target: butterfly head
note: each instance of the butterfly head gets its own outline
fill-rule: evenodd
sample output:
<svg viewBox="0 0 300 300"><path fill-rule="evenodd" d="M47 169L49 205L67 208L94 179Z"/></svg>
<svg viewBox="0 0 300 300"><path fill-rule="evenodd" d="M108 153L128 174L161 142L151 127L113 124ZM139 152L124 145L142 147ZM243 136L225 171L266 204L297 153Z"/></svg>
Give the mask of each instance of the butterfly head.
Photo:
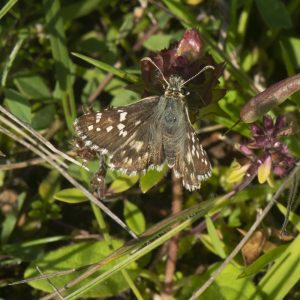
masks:
<svg viewBox="0 0 300 300"><path fill-rule="evenodd" d="M181 98L184 98L187 94L189 94L184 91L184 87L187 83L191 81L196 77L203 73L205 70L210 69L214 70L215 69L213 66L209 65L205 66L201 70L191 77L189 79L185 80L180 76L176 75L171 75L168 82L162 71L151 58L147 57L146 57L141 60L142 61L147 61L151 63L157 70L160 74L162 79L166 85L165 92L165 96L173 96Z"/></svg>
<svg viewBox="0 0 300 300"><path fill-rule="evenodd" d="M171 75L168 82L167 81L167 86L165 90L165 96L170 97L170 96L183 98L184 96L185 98L186 93L183 89L184 84L184 80L179 76L175 75Z"/></svg>

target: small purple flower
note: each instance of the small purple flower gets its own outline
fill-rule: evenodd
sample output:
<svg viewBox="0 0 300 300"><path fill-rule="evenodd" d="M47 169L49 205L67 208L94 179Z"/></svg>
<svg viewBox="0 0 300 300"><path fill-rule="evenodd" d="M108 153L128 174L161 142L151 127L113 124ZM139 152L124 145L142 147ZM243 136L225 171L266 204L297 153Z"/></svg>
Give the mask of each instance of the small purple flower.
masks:
<svg viewBox="0 0 300 300"><path fill-rule="evenodd" d="M248 158L251 162L251 176L258 175L259 181L261 183L268 179L271 173L272 173L278 176L286 176L290 170L295 165L296 159L289 153L287 145L280 141L280 137L291 134L292 130L290 126L286 129L285 124L285 118L281 116L277 117L275 124L271 116L264 116L262 124L263 125L253 124L249 127L252 134L251 140L247 143L240 146L240 152Z"/></svg>

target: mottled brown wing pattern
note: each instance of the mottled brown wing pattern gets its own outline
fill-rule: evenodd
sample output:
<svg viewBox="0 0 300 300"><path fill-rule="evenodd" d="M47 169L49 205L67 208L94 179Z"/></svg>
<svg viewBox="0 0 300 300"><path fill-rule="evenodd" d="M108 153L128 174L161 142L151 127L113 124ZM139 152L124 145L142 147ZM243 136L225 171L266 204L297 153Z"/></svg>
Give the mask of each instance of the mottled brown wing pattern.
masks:
<svg viewBox="0 0 300 300"><path fill-rule="evenodd" d="M157 156L152 155L158 150L153 148L153 143L151 133L149 129L154 109L159 101L159 97L155 96L146 98L131 105L107 109L100 112L89 112L75 120L74 125L78 138L85 146L93 151L108 155L109 159L108 165L112 168L116 169L128 174L144 171L151 166L159 168L164 162L164 157L162 153ZM161 156L160 161L156 158Z"/></svg>
<svg viewBox="0 0 300 300"><path fill-rule="evenodd" d="M177 156L174 168L174 172L176 177L182 177L183 185L189 190L193 190L201 188L201 181L208 179L211 175L211 165L208 159L207 155L200 142L192 126L188 122L186 128L187 131L183 148Z"/></svg>
<svg viewBox="0 0 300 300"><path fill-rule="evenodd" d="M108 166L113 169L119 170L127 174L134 174L142 172L152 167L157 169L161 169L166 160L169 167L173 169L176 177L182 178L183 186L189 190L199 189L202 181L207 179L211 174L211 166L206 153L203 149L190 122L185 102L185 96L180 89L185 82L179 77L170 77L170 82L164 95L145 98L131 105L107 109L100 112L89 111L74 121L74 125L77 136L77 141L81 151L92 157L99 154L108 156Z"/></svg>

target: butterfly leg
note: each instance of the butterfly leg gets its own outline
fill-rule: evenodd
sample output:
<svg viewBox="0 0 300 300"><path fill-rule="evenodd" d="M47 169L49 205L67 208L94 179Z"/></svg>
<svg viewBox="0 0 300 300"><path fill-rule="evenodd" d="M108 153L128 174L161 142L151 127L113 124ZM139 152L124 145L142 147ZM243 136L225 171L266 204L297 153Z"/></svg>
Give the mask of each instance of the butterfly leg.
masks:
<svg viewBox="0 0 300 300"><path fill-rule="evenodd" d="M105 200L106 190L105 178L107 169L107 166L102 155L99 155L99 157L100 165L98 170L94 175L91 180L91 185L93 190L97 195L97 196L101 201Z"/></svg>

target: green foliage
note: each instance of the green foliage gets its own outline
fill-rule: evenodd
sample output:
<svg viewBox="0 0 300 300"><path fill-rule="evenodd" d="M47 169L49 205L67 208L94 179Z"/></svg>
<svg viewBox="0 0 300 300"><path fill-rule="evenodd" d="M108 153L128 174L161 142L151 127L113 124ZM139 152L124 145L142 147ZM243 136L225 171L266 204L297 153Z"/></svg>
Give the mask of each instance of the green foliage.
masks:
<svg viewBox="0 0 300 300"><path fill-rule="evenodd" d="M5 100L6 104L14 115L15 115L24 122L29 123L31 122L31 108L28 99L27 99L17 92L13 90L10 89L5 91Z"/></svg>
<svg viewBox="0 0 300 300"><path fill-rule="evenodd" d="M140 187L142 192L145 193L153 187L157 185L164 177L167 174L168 170L167 166L165 164L163 168L161 171L160 171L153 169L148 170L141 178L140 181Z"/></svg>
<svg viewBox="0 0 300 300"><path fill-rule="evenodd" d="M188 299L214 272L242 238L241 232L247 232L256 219L258 213L277 190L284 179L273 175L270 161L264 162L258 169L258 174L249 186L230 197L226 198L244 179L251 163L236 151L236 144L244 143L251 135L248 124L240 123L224 136L224 132L239 120L242 107L260 91L281 80L300 72L300 1L258 0L216 2L167 0L148 3L146 7L139 6L141 2L88 0L70 1L60 0L36 2L10 0L0 6L0 48L1 104L21 120L36 130L60 150L75 156L74 149L73 120L89 107L96 110L133 103L146 95L140 73L140 60L180 39L186 28L197 28L202 36L205 52L209 53L217 63L225 63L224 75L212 93L211 103L202 103L205 99L199 99L203 108L193 117L194 125L213 165L213 176L196 192L182 191L182 210L177 216L170 216L175 185L166 164L161 171L153 170L134 176L128 176L108 169L105 178L106 196L99 200L125 222L140 239L130 241L128 233L100 211L91 208L81 190L64 180L60 173L43 160L37 160L33 153L10 139L0 132L0 161L1 247L2 251L0 276L14 281L38 275L36 265L45 274L100 262L98 271L62 295L67 299L84 297L152 299L165 291L165 278L169 247L158 248L176 235L178 245L172 295L176 299ZM296 193L294 211L289 215L288 238L283 242L277 235L287 211L288 191L284 191L279 199L280 203L267 214L261 227L272 234L264 236L265 244L253 246L258 257L248 266L239 253L198 299L298 299L300 282L299 264L300 228L299 197ZM271 116L286 115L287 125L293 123L293 133L282 138L295 158L300 159L299 119L299 91L279 105L279 101L270 103ZM43 297L43 291L54 292L47 279L16 286L4 286L2 299L30 299ZM99 158L87 162L88 171L75 164L62 167L84 187L91 191L91 180L99 168ZM81 275L82 271L49 279L58 288ZM6 117L2 117L0 125L5 127ZM258 111L255 117L261 119L262 111ZM293 188L299 184L297 177Z"/></svg>
<svg viewBox="0 0 300 300"><path fill-rule="evenodd" d="M75 245L66 246L54 251L50 252L42 258L37 260L28 267L25 273L25 278L38 275L36 268L37 264L42 271L52 272L67 269L71 266L78 267L95 263L110 254L111 250L105 241L101 241L99 242L82 242ZM84 297L107 297L123 291L129 287L120 273L111 277L102 284L98 284L96 287L81 295ZM56 278L51 281L57 286L63 286L64 284L77 277L79 275L74 273L70 275ZM47 292L51 292L52 288L47 281L38 281L30 283L33 287ZM129 267L130 273L133 279L137 276L136 268L137 268L136 264L133 264ZM116 240L112 242L112 247L120 247L122 243ZM87 282L83 281L80 285L84 285ZM108 267L102 269L103 273ZM94 275L88 280L91 280Z"/></svg>
<svg viewBox="0 0 300 300"><path fill-rule="evenodd" d="M55 199L61 201L68 203L79 203L87 201L87 199L86 197L79 189L75 188L67 188L69 189L64 189L57 192L54 196Z"/></svg>
<svg viewBox="0 0 300 300"><path fill-rule="evenodd" d="M142 234L145 230L145 220L144 216L137 206L129 201L125 201L124 204L124 213L125 220L130 229L137 234Z"/></svg>

